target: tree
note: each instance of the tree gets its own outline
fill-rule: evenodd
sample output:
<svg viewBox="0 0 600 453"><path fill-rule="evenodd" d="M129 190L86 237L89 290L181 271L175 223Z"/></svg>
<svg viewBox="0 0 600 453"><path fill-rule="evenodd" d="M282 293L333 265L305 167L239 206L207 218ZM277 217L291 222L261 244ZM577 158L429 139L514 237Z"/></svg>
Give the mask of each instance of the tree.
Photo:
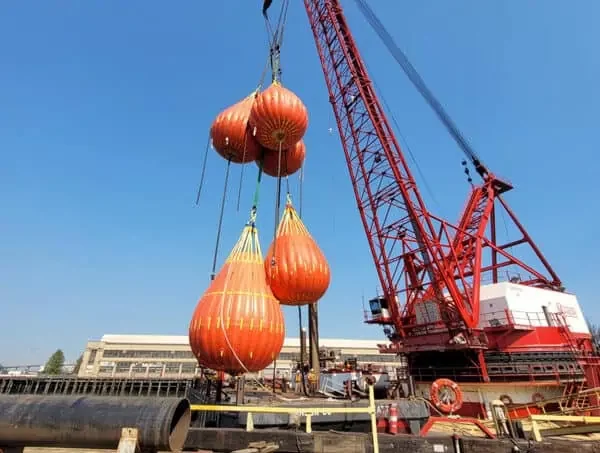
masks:
<svg viewBox="0 0 600 453"><path fill-rule="evenodd" d="M59 349L52 354L46 363L43 370L44 374L56 375L61 374L64 366L65 358L63 351Z"/></svg>
<svg viewBox="0 0 600 453"><path fill-rule="evenodd" d="M589 320L586 320L589 329L592 336L592 341L595 347L599 349L600 343L600 325L593 323L588 319Z"/></svg>
<svg viewBox="0 0 600 453"><path fill-rule="evenodd" d="M72 374L78 374L83 360L83 354L81 354L78 358L75 364L73 369Z"/></svg>

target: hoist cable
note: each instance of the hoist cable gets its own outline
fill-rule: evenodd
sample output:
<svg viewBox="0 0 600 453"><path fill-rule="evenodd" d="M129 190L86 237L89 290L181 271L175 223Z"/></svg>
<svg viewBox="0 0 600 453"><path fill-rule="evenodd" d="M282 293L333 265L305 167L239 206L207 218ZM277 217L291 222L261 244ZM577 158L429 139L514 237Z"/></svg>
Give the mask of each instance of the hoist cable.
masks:
<svg viewBox="0 0 600 453"><path fill-rule="evenodd" d="M265 11L262 12L265 18L265 23L269 39L269 44L271 48L278 45L281 46L283 40L283 36L287 20L287 16L289 4L289 0L284 0L280 10L276 27L274 29L269 18Z"/></svg>
<svg viewBox="0 0 600 453"><path fill-rule="evenodd" d="M195 204L198 205L200 200L201 193L204 183L205 178L205 174L207 163L208 156L211 145L211 138L209 133L209 135L205 151L201 170L201 174L200 181L198 187L196 200Z"/></svg>
<svg viewBox="0 0 600 453"><path fill-rule="evenodd" d="M237 200L236 207L236 211L239 212L240 208L241 199L243 182L244 172L245 165L243 163L241 169L240 174L240 178L238 188Z"/></svg>
<svg viewBox="0 0 600 453"><path fill-rule="evenodd" d="M243 144L242 166L241 167L239 184L238 188L238 192L236 208L237 212L239 212L240 206L242 189L244 172L245 166L245 161L247 149L247 134L245 134Z"/></svg>
<svg viewBox="0 0 600 453"><path fill-rule="evenodd" d="M310 396L307 389L306 380L306 375L304 361L306 358L301 355L300 365L299 369L301 376L302 392L308 397ZM299 334L300 341L303 342L306 338L302 335L303 327L302 307L299 305L297 308L298 312ZM303 349L306 354L305 343L303 346L301 343L301 352Z"/></svg>
<svg viewBox="0 0 600 453"><path fill-rule="evenodd" d="M354 0L359 9L367 21L380 38L390 53L399 64L409 79L428 104L434 111L463 152L469 159L481 177L485 179L488 173L486 168L467 140L462 134L450 116L427 86L418 72L409 60L405 53L400 49L393 38L365 0Z"/></svg>
<svg viewBox="0 0 600 453"><path fill-rule="evenodd" d="M260 187L262 179L263 172L262 165L262 164L259 160L259 170L258 174L257 179L254 196L253 197L252 211L255 215L258 208L259 201Z"/></svg>
<svg viewBox="0 0 600 453"><path fill-rule="evenodd" d="M302 220L303 200L303 189L304 163L300 168L299 177L298 214ZM304 363L301 363L300 371L301 375L301 380L303 393L307 396L310 396L306 384L306 379L307 379L304 367ZM298 306L298 318L299 322L300 338L302 342L302 334L301 334L303 327L302 314L302 310L301 306ZM290 192L289 183L288 184L288 193ZM308 321L310 324L310 313Z"/></svg>
<svg viewBox="0 0 600 453"><path fill-rule="evenodd" d="M299 188L298 211L299 216L302 220L303 200L303 190L304 168L304 164L300 167L299 180ZM302 387L304 395L309 396L308 391L306 384L306 374L304 369L304 365L302 362L301 371ZM301 306L298 306L299 329L301 333L303 327ZM310 322L310 313L309 315L309 324ZM301 340L303 335L300 335ZM289 186L288 191L289 193Z"/></svg>
<svg viewBox="0 0 600 453"><path fill-rule="evenodd" d="M231 159L229 159L227 165L224 183L224 186L221 203L219 219L218 223L216 240L215 245L211 275L211 281L215 279L216 273L216 268L222 230L222 228L226 199L228 184L229 176L231 165Z"/></svg>
<svg viewBox="0 0 600 453"><path fill-rule="evenodd" d="M271 65L271 58L270 51L266 59L265 64L261 73L261 76L259 82L257 86L257 94L261 90L264 84L264 81L267 75L269 68Z"/></svg>
<svg viewBox="0 0 600 453"><path fill-rule="evenodd" d="M440 206L429 183L418 162L406 138L403 134L395 115L391 109L377 83L372 79L373 84L379 98L382 102L384 107L388 112L395 127L396 131L399 135L404 145L403 147L408 153L421 179L421 182L434 203L438 206ZM368 66L365 62L368 71L369 70Z"/></svg>
<svg viewBox="0 0 600 453"><path fill-rule="evenodd" d="M263 7L263 14L265 18L265 24L267 32L269 44L272 79L273 82L280 80L281 75L280 58L280 52L283 41L283 37L286 23L289 4L289 0L284 0L279 14L279 18L275 30L272 26L265 9Z"/></svg>
<svg viewBox="0 0 600 453"><path fill-rule="evenodd" d="M266 59L263 69L254 94L256 101L256 97L262 88L270 65L270 54ZM238 213L240 209L241 197L242 193L243 179L245 172L245 165L242 165L239 182L237 200L236 206L236 210ZM246 141L247 137L244 137L244 147L243 160L245 160L247 145ZM250 131L253 138L256 134L256 129Z"/></svg>
<svg viewBox="0 0 600 453"><path fill-rule="evenodd" d="M302 218L303 198L303 191L304 171L304 164L303 164L300 169L299 178L299 210L298 210L300 218Z"/></svg>
<svg viewBox="0 0 600 453"><path fill-rule="evenodd" d="M275 266L276 264L275 258L276 254L277 240L277 234L279 225L280 217L281 195L281 179L282 157L283 153L282 148L282 142L279 143L278 160L277 183L276 193L275 208L275 220L274 224L273 245L272 255L271 266Z"/></svg>

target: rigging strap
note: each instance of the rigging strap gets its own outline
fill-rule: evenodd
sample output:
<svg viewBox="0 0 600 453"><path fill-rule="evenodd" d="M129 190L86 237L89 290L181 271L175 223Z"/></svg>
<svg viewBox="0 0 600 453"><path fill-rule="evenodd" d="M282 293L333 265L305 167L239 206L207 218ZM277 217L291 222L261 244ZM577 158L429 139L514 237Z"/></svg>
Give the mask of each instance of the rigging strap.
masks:
<svg viewBox="0 0 600 453"><path fill-rule="evenodd" d="M198 205L200 200L201 192L204 184L205 174L207 163L208 156L212 141L209 133L202 164L200 181L198 187L196 200L195 204Z"/></svg>
<svg viewBox="0 0 600 453"><path fill-rule="evenodd" d="M219 220L218 223L217 234L214 253L213 257L213 261L211 275L211 281L215 279L216 273L216 268L219 248L221 236L224 213L228 184L229 176L231 165L231 159L229 159L227 165L224 183L224 186L221 203Z"/></svg>
<svg viewBox="0 0 600 453"><path fill-rule="evenodd" d="M256 220L257 211L259 202L260 186L262 179L263 170L262 169L262 162L258 160L259 166L258 164L259 169L257 179L252 205L250 219L249 224L254 225Z"/></svg>
<svg viewBox="0 0 600 453"><path fill-rule="evenodd" d="M282 45L289 4L289 0L283 0L279 16L276 27L274 29L266 12L266 11L273 1L266 0L263 6L263 14L269 42L270 52L270 63L272 74L272 81L274 82L280 80L281 76L280 57L280 50Z"/></svg>
<svg viewBox="0 0 600 453"><path fill-rule="evenodd" d="M298 208L299 217L302 218L303 197L303 191L304 171L304 163L300 169L299 182L299 204Z"/></svg>
<svg viewBox="0 0 600 453"><path fill-rule="evenodd" d="M282 179L281 176L281 164L283 151L282 148L282 144L280 141L279 145L278 156L277 187L276 191L275 212L274 232L273 237L273 257L271 263L272 267L276 264L275 259L276 254L275 253L277 245L277 234L280 218L281 192Z"/></svg>
<svg viewBox="0 0 600 453"><path fill-rule="evenodd" d="M271 64L271 54L267 58L260 77L257 87L253 93L255 101L262 88L269 68ZM239 183L238 191L237 204L236 209L239 213L241 198L241 196L245 166L242 166ZM245 160L246 148L246 138L245 136L244 145L244 158ZM253 138L256 134L256 127L252 132Z"/></svg>

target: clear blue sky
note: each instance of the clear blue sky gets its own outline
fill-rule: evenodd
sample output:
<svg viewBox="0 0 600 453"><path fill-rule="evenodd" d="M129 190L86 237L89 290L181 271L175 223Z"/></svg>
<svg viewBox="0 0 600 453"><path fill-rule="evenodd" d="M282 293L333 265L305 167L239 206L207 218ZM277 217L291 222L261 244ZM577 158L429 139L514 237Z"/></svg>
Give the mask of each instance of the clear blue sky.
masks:
<svg viewBox="0 0 600 453"><path fill-rule="evenodd" d="M193 206L208 129L216 112L251 92L258 82L267 52L260 0L205 2L182 0L176 2L96 0L63 2L49 1L3 3L0 24L0 359L6 365L43 362L54 349L63 347L68 359L75 359L87 341L108 333L187 334L189 318L209 279L225 163L212 153L200 208ZM511 179L518 188L507 197L570 289L578 294L588 316L600 319L597 303L597 216L600 97L600 60L598 56L600 2L593 0L449 1L374 1L374 8L492 170ZM362 325L361 295L371 296L378 285L353 196L314 44L301 2L293 1L283 52L284 83L302 97L310 111L304 209L305 221L332 263L332 286L320 305L322 336L384 338L379 329ZM351 0L344 0L348 18L373 76L390 105L435 197L423 193L433 212L455 220L469 191L460 167L461 153L384 49ZM220 262L238 237L250 206L255 169L247 167L241 211L234 209L239 169L235 169L225 224ZM263 183L259 219L265 251L273 231L274 181ZM296 311L286 310L289 335L296 335Z"/></svg>

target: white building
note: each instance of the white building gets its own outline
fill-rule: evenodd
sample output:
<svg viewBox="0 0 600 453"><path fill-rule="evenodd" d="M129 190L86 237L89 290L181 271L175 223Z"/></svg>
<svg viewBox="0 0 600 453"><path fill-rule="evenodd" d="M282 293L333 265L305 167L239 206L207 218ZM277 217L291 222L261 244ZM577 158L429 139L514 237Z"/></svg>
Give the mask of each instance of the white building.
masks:
<svg viewBox="0 0 600 453"><path fill-rule="evenodd" d="M187 336L143 335L105 335L98 341L88 341L79 373L79 377L145 377L188 378L199 373L197 362L191 351ZM393 354L379 354L378 345L383 341L369 340L357 340L320 338L320 350L326 353L338 363L342 363L346 360L355 358L359 364L370 364L389 369L401 366L400 359ZM300 357L300 338L286 338L281 352L276 362L277 370L290 371L295 367ZM266 374L273 373L273 364L263 372Z"/></svg>

